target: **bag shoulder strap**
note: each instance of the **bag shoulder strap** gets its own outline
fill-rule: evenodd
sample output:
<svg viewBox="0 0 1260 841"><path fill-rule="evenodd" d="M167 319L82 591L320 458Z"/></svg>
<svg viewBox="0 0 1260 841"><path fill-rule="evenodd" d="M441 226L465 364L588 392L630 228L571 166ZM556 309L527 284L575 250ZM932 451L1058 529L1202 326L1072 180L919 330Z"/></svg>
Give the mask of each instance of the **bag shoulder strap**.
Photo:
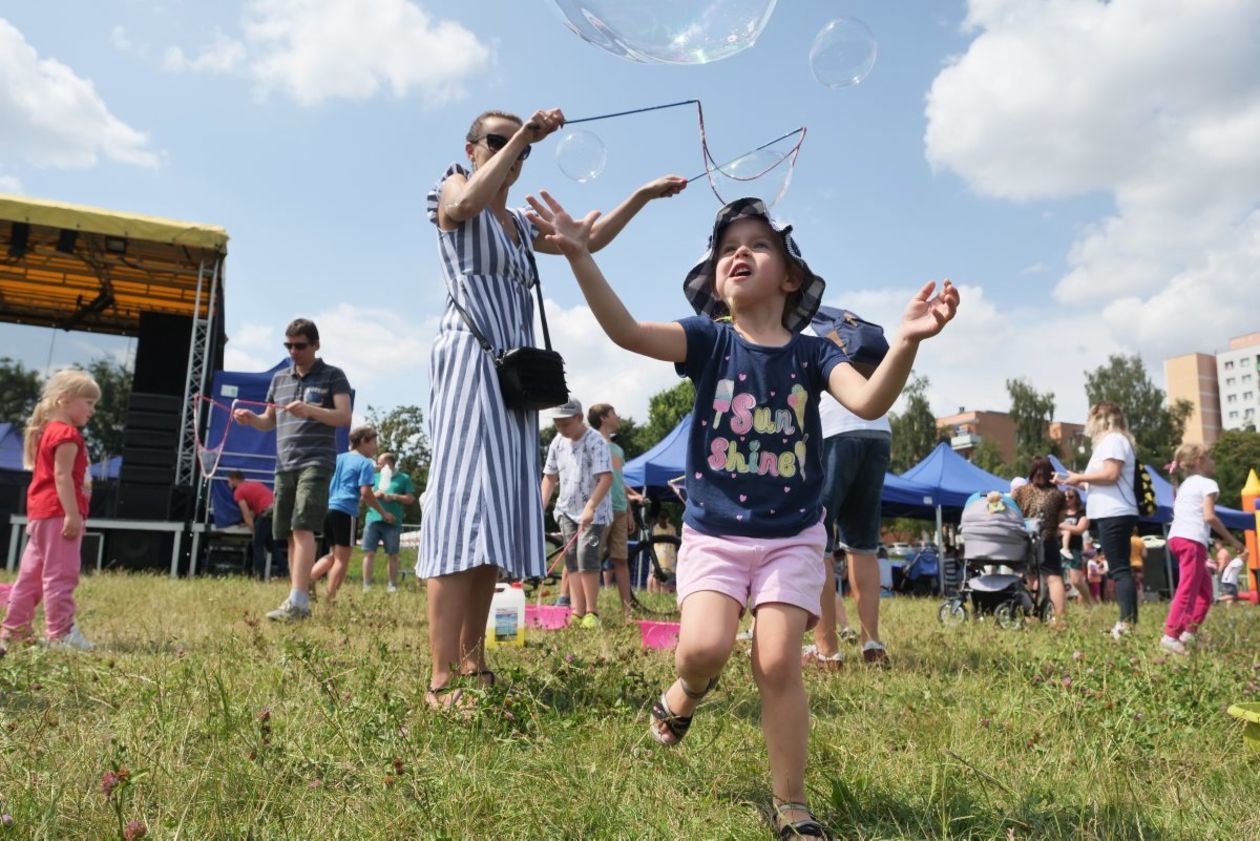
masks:
<svg viewBox="0 0 1260 841"><path fill-rule="evenodd" d="M535 291L543 334L545 349L551 351L551 346L543 299L541 295L541 282L532 248L526 241L527 230L523 230L519 218L513 213L513 219L518 231L525 252L531 275L531 284ZM448 288L448 297L454 305L467 326L484 350L493 357L495 355L493 347L485 336L477 327L467 312L455 297L452 291Z"/></svg>

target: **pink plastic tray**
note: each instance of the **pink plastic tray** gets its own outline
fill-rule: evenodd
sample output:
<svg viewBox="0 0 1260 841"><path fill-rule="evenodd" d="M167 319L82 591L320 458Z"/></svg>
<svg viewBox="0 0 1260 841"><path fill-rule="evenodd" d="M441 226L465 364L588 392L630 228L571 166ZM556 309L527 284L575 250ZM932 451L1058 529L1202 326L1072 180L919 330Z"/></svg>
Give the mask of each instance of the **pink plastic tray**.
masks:
<svg viewBox="0 0 1260 841"><path fill-rule="evenodd" d="M525 609L525 617L526 627L547 630L556 630L566 627L571 613L571 608L551 605L527 605Z"/></svg>
<svg viewBox="0 0 1260 841"><path fill-rule="evenodd" d="M641 641L644 647L655 649L670 649L676 646L679 632L680 625L675 622L665 622L642 620L637 620L641 633Z"/></svg>

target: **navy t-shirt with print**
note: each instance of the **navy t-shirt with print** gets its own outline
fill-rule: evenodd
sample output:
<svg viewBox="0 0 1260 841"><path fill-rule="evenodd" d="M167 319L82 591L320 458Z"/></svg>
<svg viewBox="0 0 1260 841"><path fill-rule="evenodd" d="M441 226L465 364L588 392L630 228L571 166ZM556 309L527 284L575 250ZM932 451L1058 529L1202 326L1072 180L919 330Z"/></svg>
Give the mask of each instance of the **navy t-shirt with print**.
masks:
<svg viewBox="0 0 1260 841"><path fill-rule="evenodd" d="M687 339L686 361L677 365L678 374L691 378L697 389L687 454L687 504L683 522L704 534L761 537L795 536L821 519L822 441L818 399L835 365L848 360L839 347L827 339L796 334L782 347L757 346L742 339L729 323L716 323L704 315L679 320Z"/></svg>

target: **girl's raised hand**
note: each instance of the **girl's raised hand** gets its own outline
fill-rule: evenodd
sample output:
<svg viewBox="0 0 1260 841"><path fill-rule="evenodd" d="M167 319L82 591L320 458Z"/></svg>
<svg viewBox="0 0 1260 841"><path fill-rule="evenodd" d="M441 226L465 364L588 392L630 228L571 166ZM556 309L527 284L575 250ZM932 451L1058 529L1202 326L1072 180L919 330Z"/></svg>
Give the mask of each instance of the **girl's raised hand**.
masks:
<svg viewBox="0 0 1260 841"><path fill-rule="evenodd" d="M935 281L928 281L904 309L901 333L904 338L916 341L920 341L939 334L944 327L955 315L959 302L959 295L957 290L948 279L945 279L938 295L931 297L935 286Z"/></svg>
<svg viewBox="0 0 1260 841"><path fill-rule="evenodd" d="M674 175L668 175L650 181L639 188L640 193L646 196L649 200L675 196L686 188L688 182L685 178Z"/></svg>
<svg viewBox="0 0 1260 841"><path fill-rule="evenodd" d="M521 130L527 133L528 142L532 144L543 139L564 125L565 118L560 108L553 109L542 109L535 111L523 125Z"/></svg>
<svg viewBox="0 0 1260 841"><path fill-rule="evenodd" d="M540 194L545 204L532 196L527 196L527 201L534 211L526 216L544 233L546 241L554 245L567 257L579 256L589 252L589 244L592 228L601 214L599 210L593 210L580 220L576 220L544 189Z"/></svg>

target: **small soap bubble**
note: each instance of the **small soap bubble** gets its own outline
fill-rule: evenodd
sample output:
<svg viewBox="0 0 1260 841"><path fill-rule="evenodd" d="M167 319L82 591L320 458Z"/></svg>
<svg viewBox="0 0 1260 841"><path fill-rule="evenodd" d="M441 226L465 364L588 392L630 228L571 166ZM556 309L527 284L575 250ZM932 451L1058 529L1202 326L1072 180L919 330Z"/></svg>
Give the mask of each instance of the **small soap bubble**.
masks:
<svg viewBox="0 0 1260 841"><path fill-rule="evenodd" d="M592 132L584 130L574 130L568 132L558 143L556 149L556 161L561 171L568 177L580 183L592 181L601 175L606 165L606 152L602 140Z"/></svg>
<svg viewBox="0 0 1260 841"><path fill-rule="evenodd" d="M863 21L853 18L838 18L825 25L816 36L810 52L810 66L815 79L822 85L833 88L854 86L866 79L876 63L878 48L875 36Z"/></svg>

